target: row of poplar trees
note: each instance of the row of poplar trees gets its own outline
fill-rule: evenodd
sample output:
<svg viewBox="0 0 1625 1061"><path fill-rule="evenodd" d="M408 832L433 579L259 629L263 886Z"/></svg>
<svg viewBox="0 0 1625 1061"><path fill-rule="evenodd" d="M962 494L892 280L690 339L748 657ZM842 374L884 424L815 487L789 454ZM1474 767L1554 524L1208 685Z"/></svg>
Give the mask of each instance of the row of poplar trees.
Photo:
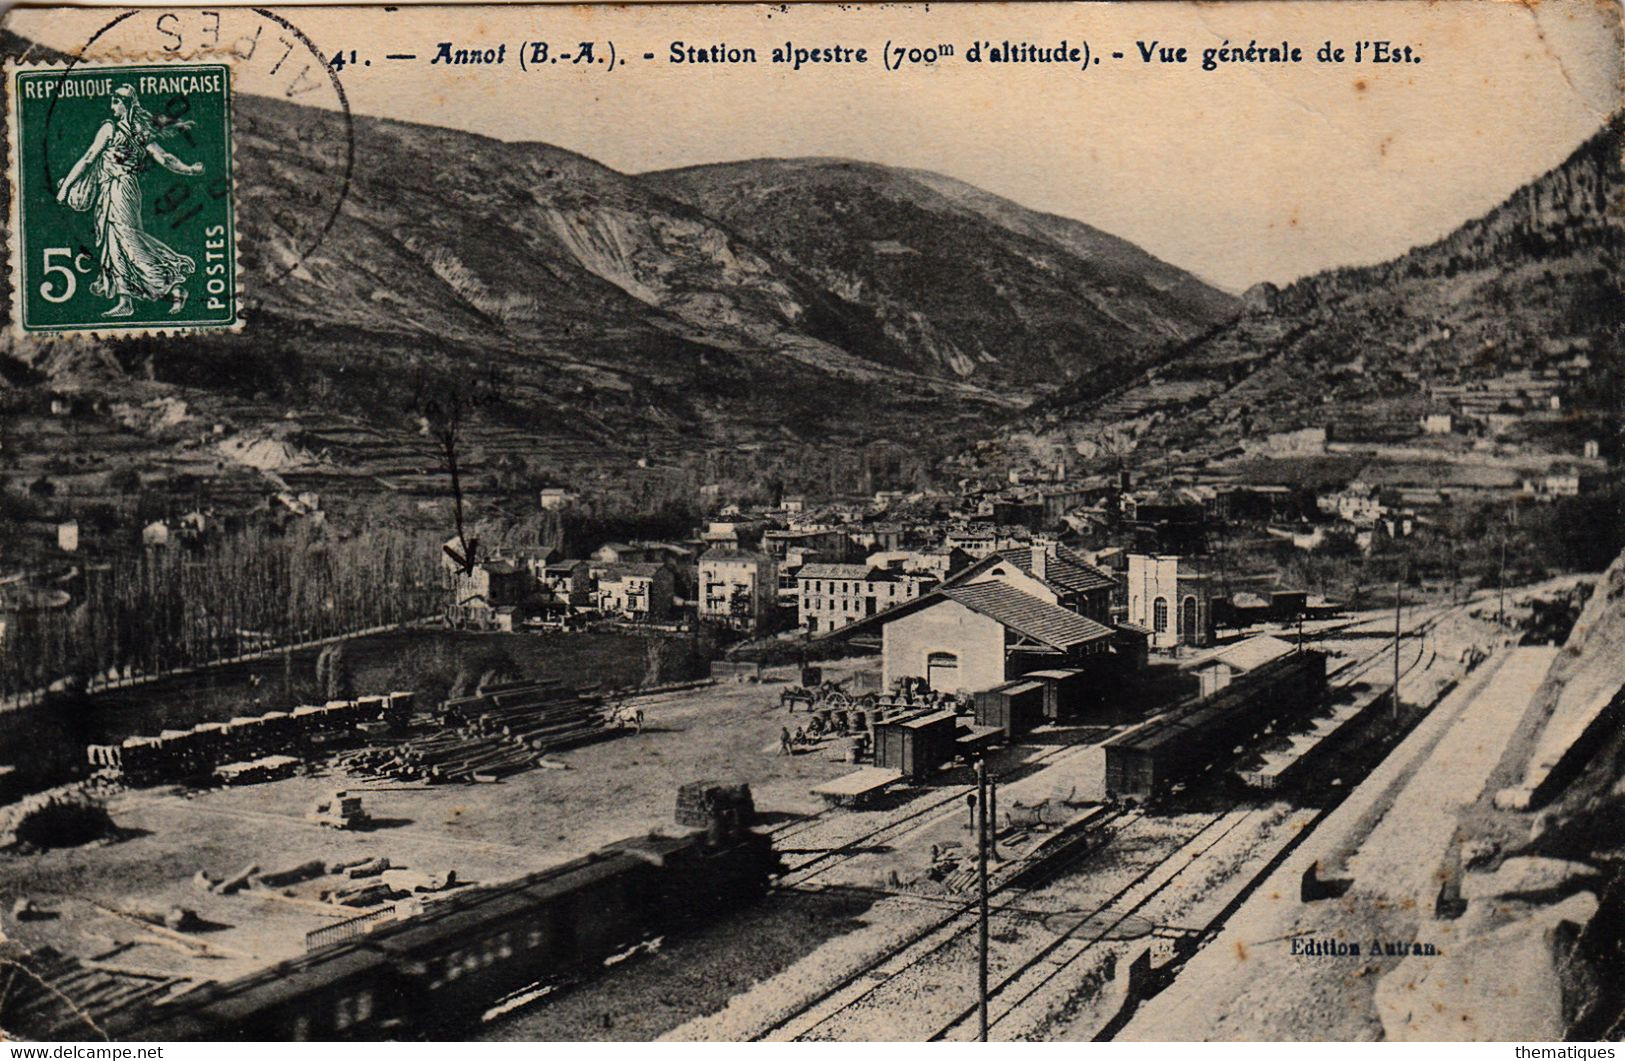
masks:
<svg viewBox="0 0 1625 1061"><path fill-rule="evenodd" d="M139 555L85 566L69 607L14 613L0 653L0 695L9 698L57 686L169 671L428 616L442 606L444 577L437 562L438 546L431 536L379 524L346 538L300 523L283 530L252 528L193 547L149 548Z"/></svg>

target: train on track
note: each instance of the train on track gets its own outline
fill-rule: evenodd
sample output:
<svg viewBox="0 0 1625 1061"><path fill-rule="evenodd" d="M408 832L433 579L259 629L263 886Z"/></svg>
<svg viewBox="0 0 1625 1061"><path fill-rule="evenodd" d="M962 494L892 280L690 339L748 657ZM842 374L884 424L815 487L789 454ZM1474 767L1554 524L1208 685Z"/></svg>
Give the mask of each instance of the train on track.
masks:
<svg viewBox="0 0 1625 1061"><path fill-rule="evenodd" d="M672 837L654 835L621 841L572 862L502 885L474 889L435 903L408 920L382 923L363 936L331 945L233 981L208 986L132 1017L130 1026L111 1029L116 1038L153 1041L389 1039L441 1034L471 1025L496 1002L516 992L585 978L634 946L661 936L682 932L763 896L783 868L768 838L751 830L748 797L744 807L719 800L707 828Z"/></svg>
<svg viewBox="0 0 1625 1061"><path fill-rule="evenodd" d="M1253 745L1269 728L1305 718L1322 703L1327 687L1327 655L1301 648L1236 678L1232 683L1207 697L1194 697L1153 718L1103 742L1106 793L1113 798L1147 799L1167 791L1172 785L1192 781L1241 747Z"/></svg>

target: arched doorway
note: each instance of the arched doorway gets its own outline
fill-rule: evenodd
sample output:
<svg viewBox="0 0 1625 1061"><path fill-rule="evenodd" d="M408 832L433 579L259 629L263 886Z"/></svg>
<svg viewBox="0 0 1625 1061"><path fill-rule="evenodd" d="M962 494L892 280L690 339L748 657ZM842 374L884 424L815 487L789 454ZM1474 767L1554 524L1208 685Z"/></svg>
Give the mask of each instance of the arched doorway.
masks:
<svg viewBox="0 0 1625 1061"><path fill-rule="evenodd" d="M955 653L935 652L929 655L927 661L927 683L932 690L940 692L952 692L959 687L959 662Z"/></svg>
<svg viewBox="0 0 1625 1061"><path fill-rule="evenodd" d="M1197 601L1193 594L1182 600L1180 619L1179 635L1182 641L1195 644L1198 640L1198 618Z"/></svg>

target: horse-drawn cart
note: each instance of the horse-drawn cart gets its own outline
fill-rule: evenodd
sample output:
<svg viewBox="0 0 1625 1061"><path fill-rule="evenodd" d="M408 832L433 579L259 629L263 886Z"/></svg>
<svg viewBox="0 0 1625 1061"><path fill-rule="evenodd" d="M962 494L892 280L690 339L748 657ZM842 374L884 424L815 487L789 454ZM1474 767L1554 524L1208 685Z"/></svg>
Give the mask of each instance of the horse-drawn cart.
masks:
<svg viewBox="0 0 1625 1061"><path fill-rule="evenodd" d="M846 711L859 708L870 713L880 698L874 693L854 694L845 690L840 683L827 680L816 686L791 686L780 692L779 705L792 713L799 708L809 711Z"/></svg>

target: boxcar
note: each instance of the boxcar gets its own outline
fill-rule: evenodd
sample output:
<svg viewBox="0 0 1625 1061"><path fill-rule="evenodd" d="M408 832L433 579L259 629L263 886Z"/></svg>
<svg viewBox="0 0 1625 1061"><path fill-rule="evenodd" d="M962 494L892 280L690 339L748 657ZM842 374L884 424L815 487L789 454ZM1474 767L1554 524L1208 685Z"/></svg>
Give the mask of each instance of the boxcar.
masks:
<svg viewBox="0 0 1625 1061"><path fill-rule="evenodd" d="M1176 783L1189 781L1230 755L1235 748L1255 741L1267 728L1310 711L1319 704L1325 688L1325 654L1301 650L1277 659L1243 675L1211 697L1187 700L1156 717L1105 742L1106 788L1110 796L1146 798Z"/></svg>
<svg viewBox="0 0 1625 1061"><path fill-rule="evenodd" d="M997 727L1003 731L1007 740L1014 740L1044 722L1049 691L1043 680L1031 680L1029 676L975 694L975 716L977 725Z"/></svg>
<svg viewBox="0 0 1625 1061"><path fill-rule="evenodd" d="M917 783L925 780L928 776L954 757L957 732L957 719L952 711L940 711L904 717L879 723L875 727L875 765L900 771L904 777Z"/></svg>

